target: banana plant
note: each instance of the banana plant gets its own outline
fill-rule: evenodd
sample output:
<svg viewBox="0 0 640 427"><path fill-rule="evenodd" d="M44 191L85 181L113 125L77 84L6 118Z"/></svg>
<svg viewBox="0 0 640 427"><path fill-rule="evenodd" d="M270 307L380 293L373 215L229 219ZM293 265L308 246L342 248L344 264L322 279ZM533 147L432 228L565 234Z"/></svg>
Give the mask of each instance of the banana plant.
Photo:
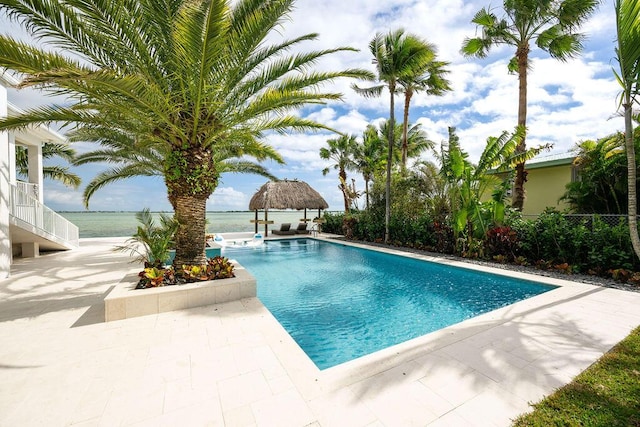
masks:
<svg viewBox="0 0 640 427"><path fill-rule="evenodd" d="M461 149L454 127L449 129L449 145L442 148L441 157L442 166L441 174L448 183L452 213L452 225L456 240L464 231L469 238L482 237L491 226L501 224L504 219L508 192L514 172L515 165L531 159L543 150L550 148L550 144L531 148L522 153L515 151L526 133L524 127L518 126L512 134L505 130L499 137L489 137L485 148L476 165L468 161L468 154ZM490 202L481 202L482 197L488 190L492 190Z"/></svg>

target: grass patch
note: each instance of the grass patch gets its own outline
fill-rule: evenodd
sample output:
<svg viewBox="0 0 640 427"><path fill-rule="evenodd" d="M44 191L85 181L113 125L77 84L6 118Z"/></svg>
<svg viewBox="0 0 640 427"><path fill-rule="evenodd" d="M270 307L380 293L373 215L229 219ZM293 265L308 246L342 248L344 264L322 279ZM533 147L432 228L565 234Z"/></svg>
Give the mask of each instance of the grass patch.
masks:
<svg viewBox="0 0 640 427"><path fill-rule="evenodd" d="M528 414L522 415L515 420L513 427L536 426L640 426L640 328L636 328L629 336L568 384L534 405L534 411Z"/></svg>

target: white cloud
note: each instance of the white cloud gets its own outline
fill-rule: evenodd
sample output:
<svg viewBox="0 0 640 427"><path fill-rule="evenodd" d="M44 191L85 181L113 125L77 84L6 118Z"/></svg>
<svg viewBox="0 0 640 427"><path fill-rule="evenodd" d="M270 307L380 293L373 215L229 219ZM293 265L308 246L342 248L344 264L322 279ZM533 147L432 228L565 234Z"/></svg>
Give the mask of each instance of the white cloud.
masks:
<svg viewBox="0 0 640 427"><path fill-rule="evenodd" d="M506 65L513 52L510 46L496 46L485 59L468 59L459 54L464 37L474 37L477 31L470 20L478 10L491 5L484 0L435 0L428 2L413 0L391 0L381 3L368 0L324 1L298 0L290 20L285 21L278 34L269 35L273 41L313 32L319 33L318 40L302 43L298 49L305 51L348 46L357 48L360 52L344 52L323 58L316 66L321 70L337 70L356 67L374 71L368 44L376 32L384 32L401 27L435 44L440 58L451 62L449 76L453 91L440 98L418 93L413 97L410 122L422 124L430 139L438 143L446 139L448 126L456 127L463 147L475 160L482 151L487 138L515 128L517 116L517 76L508 74ZM615 36L612 4L604 3L583 28L588 37L585 43L586 51L579 57L566 62L557 61L532 47L533 67L529 76L528 145L553 142L555 152L566 151L582 139L600 137L622 128L621 120L609 118L615 113L618 88L611 72ZM342 209L342 200L334 173L322 178L321 170L331 164L319 158L319 151L334 134L327 132L268 136L265 140L279 151L288 164L271 166L272 172L280 177L305 179L325 192L332 208ZM352 80L341 79L320 88L326 91L343 93L343 102L332 101L323 106L313 106L297 112L300 116L316 120L344 133L361 135L367 124L387 118L389 106L388 91L378 98L364 98L351 90ZM97 191L92 202L92 209L117 210L129 205L133 211L141 206L167 205L165 188L160 179L120 183ZM248 175L227 177L207 204L217 209L246 209L250 197L264 179ZM52 102L35 92L11 91L11 101L22 108ZM47 197L47 202L81 206L79 192L55 188ZM85 182L93 178L104 165L79 169ZM15 31L15 24L8 27L4 19L2 32ZM402 102L399 96L396 103L398 118L402 111ZM75 146L81 153L89 149L84 143ZM369 82L358 82L363 87Z"/></svg>
<svg viewBox="0 0 640 427"><path fill-rule="evenodd" d="M249 199L245 193L236 190L232 187L218 187L207 201L207 210L215 210L219 211L224 210L247 210L249 203Z"/></svg>

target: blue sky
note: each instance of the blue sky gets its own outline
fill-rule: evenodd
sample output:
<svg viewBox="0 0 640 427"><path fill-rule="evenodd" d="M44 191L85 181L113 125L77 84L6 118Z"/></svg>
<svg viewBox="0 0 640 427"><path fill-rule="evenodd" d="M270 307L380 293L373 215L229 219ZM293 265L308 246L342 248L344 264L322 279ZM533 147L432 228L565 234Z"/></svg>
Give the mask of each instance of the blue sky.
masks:
<svg viewBox="0 0 640 427"><path fill-rule="evenodd" d="M299 0L290 20L276 37L288 37L314 32L320 33L318 40L300 46L306 50L350 46L361 50L356 53L344 53L327 58L317 66L321 69L333 70L351 67L373 69L368 44L376 32L387 32L401 27L437 45L440 59L448 61L453 91L442 98L418 94L412 100L410 123L420 123L430 139L438 143L446 139L448 125L457 127L462 147L476 160L487 138L515 128L517 112L517 76L508 74L507 63L513 52L512 48L496 46L486 59L466 59L459 54L464 37L474 37L476 29L470 20L480 8L501 3L485 1L434 0L428 1L394 0L376 3L369 0L325 1ZM567 153L581 140L598 138L622 129L624 125L621 118L615 117L619 87L613 77L615 34L613 0L604 0L597 12L581 30L587 37L582 55L566 62L560 62L533 48L531 54L533 67L529 74L528 145L552 143L554 147L548 154ZM286 165L266 164L270 171L280 178L304 180L321 193L334 211L342 209L342 196L338 189L337 172L322 176L322 170L330 164L319 158L318 151L335 134L317 133L268 136L266 141L277 149L286 161ZM299 114L328 125L341 132L361 135L368 123L376 123L388 117L388 93L378 99L364 99L349 89L351 80L336 81L332 89L344 93L343 101L301 110ZM90 201L90 210L171 210L162 179L138 178L111 185L97 192ZM251 197L266 180L258 175L223 175L219 186L208 202L208 210L246 210ZM55 210L83 211L82 189L105 165L92 165L73 169L84 179L80 190L73 190L54 182L45 181L45 203ZM9 95L11 103L23 109L52 101L36 92L11 90ZM0 31L18 35L19 28L0 16ZM90 150L89 144L78 143L73 146L80 152ZM359 190L364 189L361 177L354 175ZM401 102L397 102L397 114L401 114Z"/></svg>

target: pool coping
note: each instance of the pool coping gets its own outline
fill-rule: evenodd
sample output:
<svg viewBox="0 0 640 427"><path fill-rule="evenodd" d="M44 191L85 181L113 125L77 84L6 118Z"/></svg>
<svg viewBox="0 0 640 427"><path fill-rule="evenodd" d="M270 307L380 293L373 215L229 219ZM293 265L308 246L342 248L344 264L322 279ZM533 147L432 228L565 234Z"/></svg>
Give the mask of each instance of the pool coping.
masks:
<svg viewBox="0 0 640 427"><path fill-rule="evenodd" d="M277 355L289 366L297 366L296 370L290 373L292 379L305 398L313 399L327 392L338 390L394 368L422 356L427 352L434 352L488 330L505 324L528 313L556 304L560 301L569 300L607 289L598 286L562 279L509 270L429 255L403 251L391 248L372 246L352 241L336 240L330 235L309 238L334 244L343 245L456 267L554 286L555 288L543 293L488 312L424 335L403 342L335 366L321 370L315 364L266 307L256 298L264 308L265 316L271 317L279 330L277 335L282 351Z"/></svg>

